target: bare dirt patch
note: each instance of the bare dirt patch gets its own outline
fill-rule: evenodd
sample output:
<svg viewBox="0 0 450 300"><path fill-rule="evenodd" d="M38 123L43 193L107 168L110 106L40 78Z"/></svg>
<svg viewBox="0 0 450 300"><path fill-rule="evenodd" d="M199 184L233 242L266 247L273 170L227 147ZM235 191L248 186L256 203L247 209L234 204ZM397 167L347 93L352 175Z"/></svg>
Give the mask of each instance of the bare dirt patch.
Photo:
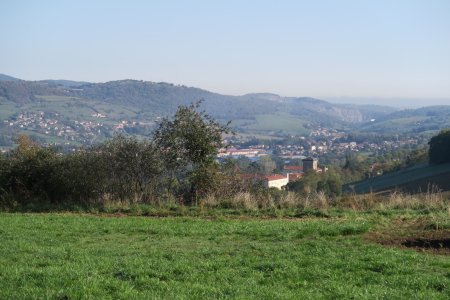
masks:
<svg viewBox="0 0 450 300"><path fill-rule="evenodd" d="M408 240L403 243L403 245L407 247L415 248L438 249L444 249L442 248L450 249L450 238L438 239L417 238L413 240Z"/></svg>
<svg viewBox="0 0 450 300"><path fill-rule="evenodd" d="M374 232L370 232L364 235L364 238L368 241L391 247L397 247L407 249L412 249L423 252L446 255L450 255L450 230L446 229L439 229L429 228L426 221L422 220L409 221L396 220L388 227Z"/></svg>

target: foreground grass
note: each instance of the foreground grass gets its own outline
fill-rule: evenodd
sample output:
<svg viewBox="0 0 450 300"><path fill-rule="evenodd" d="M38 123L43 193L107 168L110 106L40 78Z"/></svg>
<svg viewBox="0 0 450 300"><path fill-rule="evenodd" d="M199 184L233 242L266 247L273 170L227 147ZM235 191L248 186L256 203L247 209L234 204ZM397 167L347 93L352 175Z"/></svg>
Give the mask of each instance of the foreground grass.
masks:
<svg viewBox="0 0 450 300"><path fill-rule="evenodd" d="M398 215L349 213L327 218L310 217L296 220L224 219L125 217L121 218L68 214L0 214L0 299L47 298L61 299L94 298L248 298L262 299L283 298L397 298L448 299L450 295L450 257L386 247L365 241L362 234L387 225ZM417 217L412 213L401 217L412 219ZM445 223L445 215L433 217Z"/></svg>

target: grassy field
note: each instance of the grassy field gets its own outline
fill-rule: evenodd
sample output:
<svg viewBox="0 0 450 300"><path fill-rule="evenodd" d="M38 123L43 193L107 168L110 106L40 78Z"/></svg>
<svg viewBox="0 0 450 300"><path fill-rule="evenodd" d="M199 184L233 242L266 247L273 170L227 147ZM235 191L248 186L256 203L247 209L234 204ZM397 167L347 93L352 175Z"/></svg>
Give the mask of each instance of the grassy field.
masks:
<svg viewBox="0 0 450 300"><path fill-rule="evenodd" d="M11 116L17 111L17 108L15 104L11 102L5 100L0 97L0 121L3 122L3 121L8 119Z"/></svg>
<svg viewBox="0 0 450 300"><path fill-rule="evenodd" d="M304 135L309 134L310 130L306 129L303 125L308 122L297 117L287 114L274 114L272 115L259 115L255 116L255 123L245 126L245 129L252 131L259 131L263 132L272 131L282 131L287 133L300 134Z"/></svg>
<svg viewBox="0 0 450 300"><path fill-rule="evenodd" d="M31 103L24 106L25 109L29 111L34 111L39 109L38 105L41 105L47 111L57 112L64 116L75 120L79 118L85 120L99 120L90 116L94 113L99 112L108 116L108 119L112 119L116 120L121 118L128 119L136 117L136 112L128 108L118 105L111 104L99 101L89 101L77 98L60 96L39 96L43 100L39 104Z"/></svg>
<svg viewBox="0 0 450 300"><path fill-rule="evenodd" d="M365 130L369 130L380 131L385 132L394 130L403 131L416 127L418 123L429 121L429 117L423 116L409 116L407 117L400 117L395 119L391 119L367 124L361 127Z"/></svg>
<svg viewBox="0 0 450 300"><path fill-rule="evenodd" d="M413 211L374 213L337 212L326 218L311 217L300 219L222 218L174 218L120 217L73 214L0 214L0 299L24 299L43 298L58 299L103 298L141 299L145 298L178 299L188 298L303 299L338 298L377 299L381 298L448 299L450 295L450 256L381 245L367 237L384 231L399 222L407 224L423 223L426 230L435 230L434 224L440 224L440 230L446 234L450 228L448 212L420 214Z"/></svg>

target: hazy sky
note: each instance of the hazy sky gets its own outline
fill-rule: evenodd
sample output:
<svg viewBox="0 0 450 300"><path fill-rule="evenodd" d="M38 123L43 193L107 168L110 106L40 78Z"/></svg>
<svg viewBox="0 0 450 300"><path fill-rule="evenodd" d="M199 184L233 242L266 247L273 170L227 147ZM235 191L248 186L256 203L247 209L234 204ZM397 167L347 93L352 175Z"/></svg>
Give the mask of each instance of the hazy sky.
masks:
<svg viewBox="0 0 450 300"><path fill-rule="evenodd" d="M397 0L311 1L231 1L193 1L80 1L40 1L0 0L0 72L27 80L52 79L68 79L100 82L129 78L189 85L227 94L242 94L252 92L272 92L287 96L309 96L321 98L406 98L433 99L450 104L450 14L450 0L401 1Z"/></svg>

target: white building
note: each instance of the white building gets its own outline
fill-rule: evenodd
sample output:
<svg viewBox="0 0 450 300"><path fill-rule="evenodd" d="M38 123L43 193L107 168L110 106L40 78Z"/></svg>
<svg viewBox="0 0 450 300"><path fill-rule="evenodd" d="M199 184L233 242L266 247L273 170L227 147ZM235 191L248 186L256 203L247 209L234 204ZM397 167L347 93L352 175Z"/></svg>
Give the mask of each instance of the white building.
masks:
<svg viewBox="0 0 450 300"><path fill-rule="evenodd" d="M265 181L264 182L266 187L270 188L273 187L279 189L281 189L285 187L288 183L289 182L288 177L281 175L276 174L274 175L270 175L265 177Z"/></svg>

